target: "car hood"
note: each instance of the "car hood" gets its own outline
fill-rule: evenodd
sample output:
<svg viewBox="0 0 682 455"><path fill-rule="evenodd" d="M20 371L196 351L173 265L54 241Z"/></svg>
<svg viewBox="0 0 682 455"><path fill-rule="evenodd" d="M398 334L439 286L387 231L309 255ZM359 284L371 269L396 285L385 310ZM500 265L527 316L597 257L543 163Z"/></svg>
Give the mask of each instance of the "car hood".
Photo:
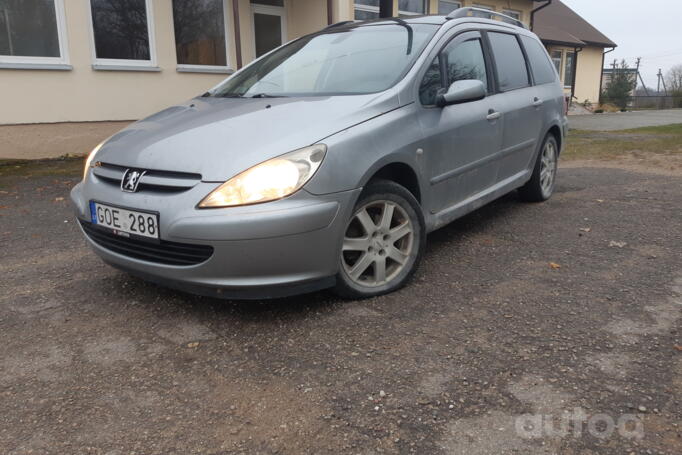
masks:
<svg viewBox="0 0 682 455"><path fill-rule="evenodd" d="M335 133L399 107L398 97L384 94L346 96L279 98L196 98L184 104L171 107L131 125L108 139L97 154L96 161L134 168L195 173L202 175L202 181L222 182L258 163L291 151L316 143Z"/></svg>

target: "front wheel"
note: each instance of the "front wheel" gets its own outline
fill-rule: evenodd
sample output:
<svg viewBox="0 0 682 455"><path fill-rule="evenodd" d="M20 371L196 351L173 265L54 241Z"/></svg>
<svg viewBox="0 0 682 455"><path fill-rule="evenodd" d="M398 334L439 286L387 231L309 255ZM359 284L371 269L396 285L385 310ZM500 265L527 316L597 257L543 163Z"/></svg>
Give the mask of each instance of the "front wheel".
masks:
<svg viewBox="0 0 682 455"><path fill-rule="evenodd" d="M542 202L547 200L552 196L555 187L558 164L559 147L555 138L551 133L545 139L535 164L532 177L525 185L519 189L519 194L523 200L531 202Z"/></svg>
<svg viewBox="0 0 682 455"><path fill-rule="evenodd" d="M413 275L421 258L425 243L425 230L423 217L419 204L412 194L400 185L390 181L378 181L370 184L365 188L356 205L345 231L339 259L340 263L335 292L344 298L367 298L392 292L403 286Z"/></svg>

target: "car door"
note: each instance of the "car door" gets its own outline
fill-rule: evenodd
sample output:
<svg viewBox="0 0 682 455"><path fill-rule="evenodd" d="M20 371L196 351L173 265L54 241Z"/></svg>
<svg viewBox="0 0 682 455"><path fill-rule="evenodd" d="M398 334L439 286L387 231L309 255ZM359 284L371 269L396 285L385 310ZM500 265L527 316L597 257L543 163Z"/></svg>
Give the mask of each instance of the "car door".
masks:
<svg viewBox="0 0 682 455"><path fill-rule="evenodd" d="M499 102L497 107L502 115L503 131L501 149L497 162L498 168L497 182L514 177L528 169L529 163L533 158L538 145L542 120L541 110L543 101L532 83L531 75L517 34L506 32L486 31L494 63Z"/></svg>
<svg viewBox="0 0 682 455"><path fill-rule="evenodd" d="M501 146L501 123L493 102L490 98L442 107L435 106L436 96L458 80L479 79L492 91L490 64L485 52L481 34L475 31L458 34L448 42L431 62L421 81L419 91L419 120L425 139L425 168L430 184L429 211L434 214L465 201L493 184L497 171L492 163Z"/></svg>

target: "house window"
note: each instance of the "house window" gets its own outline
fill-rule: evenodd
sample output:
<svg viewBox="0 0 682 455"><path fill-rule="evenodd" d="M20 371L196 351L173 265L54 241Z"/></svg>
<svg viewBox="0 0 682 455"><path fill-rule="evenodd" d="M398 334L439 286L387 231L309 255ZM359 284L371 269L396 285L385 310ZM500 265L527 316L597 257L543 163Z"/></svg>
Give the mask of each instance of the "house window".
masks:
<svg viewBox="0 0 682 455"><path fill-rule="evenodd" d="M552 51L551 54L551 58L554 65L558 74L560 75L561 73L562 61L563 56L562 51Z"/></svg>
<svg viewBox="0 0 682 455"><path fill-rule="evenodd" d="M575 52L566 52L565 58L564 79L564 87L571 87L573 83L574 68Z"/></svg>
<svg viewBox="0 0 682 455"><path fill-rule="evenodd" d="M176 52L178 65L226 67L227 61L225 23L225 16L223 4L223 0L173 0L172 4Z"/></svg>
<svg viewBox="0 0 682 455"><path fill-rule="evenodd" d="M446 15L457 9L461 8L462 5L460 1L448 0L440 0L438 3L438 14Z"/></svg>
<svg viewBox="0 0 682 455"><path fill-rule="evenodd" d="M357 20L366 20L377 19L380 17L379 12L379 0L355 0L355 7L354 18Z"/></svg>
<svg viewBox="0 0 682 455"><path fill-rule="evenodd" d="M64 64L68 62L65 29L63 0L0 0L0 63L35 64Z"/></svg>
<svg viewBox="0 0 682 455"><path fill-rule="evenodd" d="M492 6L482 4L478 4L474 3L472 6L476 8L484 9L492 11L494 11L494 7Z"/></svg>
<svg viewBox="0 0 682 455"><path fill-rule="evenodd" d="M151 7L149 0L90 0L95 63L103 65L119 65L150 66L155 64L151 14Z"/></svg>
<svg viewBox="0 0 682 455"><path fill-rule="evenodd" d="M426 14L427 10L427 0L399 0L398 5L399 15L415 15Z"/></svg>
<svg viewBox="0 0 682 455"><path fill-rule="evenodd" d="M522 12L517 10L509 9L504 9L503 8L502 13L515 19L519 21L523 20L522 19Z"/></svg>

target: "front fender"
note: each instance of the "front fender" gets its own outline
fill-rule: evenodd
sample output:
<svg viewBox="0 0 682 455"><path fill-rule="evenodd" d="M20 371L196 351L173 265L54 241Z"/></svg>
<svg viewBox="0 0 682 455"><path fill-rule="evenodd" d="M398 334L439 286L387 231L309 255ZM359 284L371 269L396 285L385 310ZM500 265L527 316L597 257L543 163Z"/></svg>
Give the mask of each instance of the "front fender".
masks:
<svg viewBox="0 0 682 455"><path fill-rule="evenodd" d="M413 103L397 109L337 133L320 142L327 144L328 150L324 162L316 174L304 188L314 194L325 194L356 189L364 186L375 173L387 164L402 163L413 169L419 180L420 188L424 194L420 177L423 168L422 157L417 151L424 135L418 126Z"/></svg>

